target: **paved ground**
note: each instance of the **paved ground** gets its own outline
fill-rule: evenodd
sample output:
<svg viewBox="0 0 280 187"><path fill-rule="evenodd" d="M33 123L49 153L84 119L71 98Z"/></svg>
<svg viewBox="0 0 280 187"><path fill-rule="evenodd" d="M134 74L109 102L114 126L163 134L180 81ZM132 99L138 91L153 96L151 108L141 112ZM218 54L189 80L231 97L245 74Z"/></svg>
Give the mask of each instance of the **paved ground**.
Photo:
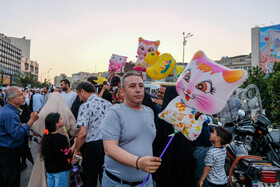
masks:
<svg viewBox="0 0 280 187"><path fill-rule="evenodd" d="M32 170L33 166L31 162L30 163L28 159L26 162L27 162L27 166L28 166L25 170L21 172L21 183L20 187L27 187L28 185L29 180ZM31 144L31 152L33 156L34 161L35 159L38 147L38 144L36 142L32 141Z"/></svg>

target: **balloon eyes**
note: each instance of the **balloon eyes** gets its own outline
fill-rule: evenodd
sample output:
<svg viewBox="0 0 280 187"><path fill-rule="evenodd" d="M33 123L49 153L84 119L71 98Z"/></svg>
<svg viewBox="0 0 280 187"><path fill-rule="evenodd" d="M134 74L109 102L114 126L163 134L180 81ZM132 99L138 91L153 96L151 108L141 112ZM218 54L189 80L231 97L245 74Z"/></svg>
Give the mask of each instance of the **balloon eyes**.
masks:
<svg viewBox="0 0 280 187"><path fill-rule="evenodd" d="M149 48L148 51L149 52L154 52L153 48Z"/></svg>
<svg viewBox="0 0 280 187"><path fill-rule="evenodd" d="M211 92L212 86L210 82L204 81L196 85L196 88L202 91L203 92L207 93Z"/></svg>
<svg viewBox="0 0 280 187"><path fill-rule="evenodd" d="M143 46L139 49L143 51L144 51L144 47Z"/></svg>
<svg viewBox="0 0 280 187"><path fill-rule="evenodd" d="M186 74L184 79L188 82L190 81L190 79L191 73L189 72L187 73Z"/></svg>

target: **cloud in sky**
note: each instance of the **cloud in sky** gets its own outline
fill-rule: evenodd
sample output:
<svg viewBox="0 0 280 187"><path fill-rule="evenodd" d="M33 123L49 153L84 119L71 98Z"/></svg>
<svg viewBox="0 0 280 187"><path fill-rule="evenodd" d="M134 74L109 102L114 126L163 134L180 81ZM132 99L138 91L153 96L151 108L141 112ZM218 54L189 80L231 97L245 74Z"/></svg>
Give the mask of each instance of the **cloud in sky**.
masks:
<svg viewBox="0 0 280 187"><path fill-rule="evenodd" d="M50 78L65 72L69 77L73 73L81 71L91 72L106 71L108 67L108 62L112 53L128 56L128 60L135 61L138 42L138 37L142 36L145 40L161 40L159 51L171 53L178 62L182 62L183 45L183 33L191 32L194 36L188 40L186 47L185 62L190 60L196 51L202 49L210 59L217 60L224 56L230 56L251 53L251 28L262 23L269 24L277 18L277 9L280 5L280 1L276 0L261 1L257 0L240 1L242 0L230 1L215 0L211 1L198 0L150 1L145 0L141 1L118 0L98 1L92 0L84 1L64 0L39 1L35 0L19 1L9 1L2 3L6 8L0 12L0 32L8 36L26 37L31 39L31 58L38 61L40 65L40 73L45 77L48 69L52 68Z"/></svg>

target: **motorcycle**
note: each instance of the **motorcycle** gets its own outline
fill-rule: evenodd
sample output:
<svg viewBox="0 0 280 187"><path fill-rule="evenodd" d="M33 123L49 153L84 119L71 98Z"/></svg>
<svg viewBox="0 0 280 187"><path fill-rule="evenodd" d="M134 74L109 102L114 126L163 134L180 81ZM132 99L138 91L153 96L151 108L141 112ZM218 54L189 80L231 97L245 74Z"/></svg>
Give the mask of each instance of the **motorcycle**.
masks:
<svg viewBox="0 0 280 187"><path fill-rule="evenodd" d="M280 176L280 169L274 162L273 166L271 160L267 155L267 160L263 159L263 155L255 156L250 154L254 152L259 152L263 153L267 151L267 147L272 147L269 137L267 128L268 124L265 118L261 115L255 118L254 121L244 118L245 114L244 111L238 111L241 117L237 120L231 122L224 125L229 131L233 133L233 139L231 143L226 147L227 151L227 155L225 163L225 170L228 175L231 186L280 186L279 180ZM258 136L261 132L263 136Z"/></svg>
<svg viewBox="0 0 280 187"><path fill-rule="evenodd" d="M263 157L267 157L268 161L272 163L276 166L280 167L280 142L275 142L270 134L272 130L270 127L271 123L268 119L264 114L258 112L252 120L248 119L249 118L244 118L242 110L239 111L242 117L234 122L225 125L225 127L230 129L234 127L234 135L236 139L242 142L249 155L254 155Z"/></svg>

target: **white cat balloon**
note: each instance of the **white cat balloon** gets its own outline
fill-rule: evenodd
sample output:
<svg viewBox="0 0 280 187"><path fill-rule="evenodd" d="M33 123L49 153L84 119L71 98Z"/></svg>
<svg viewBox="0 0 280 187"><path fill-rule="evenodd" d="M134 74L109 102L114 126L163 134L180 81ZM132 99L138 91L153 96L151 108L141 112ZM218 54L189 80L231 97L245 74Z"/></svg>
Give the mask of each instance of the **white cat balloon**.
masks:
<svg viewBox="0 0 280 187"><path fill-rule="evenodd" d="M172 124L176 130L180 131L190 140L195 140L201 132L203 122L208 118L206 115L202 115L196 121L193 117L198 110L201 113L210 115L219 113L223 109L234 90L240 86L247 78L247 71L240 69L233 70L218 64L212 60L208 59L202 51L198 51L194 56L192 60L184 70L177 81L176 88L179 96L172 100L165 109L159 115L160 118Z"/></svg>

